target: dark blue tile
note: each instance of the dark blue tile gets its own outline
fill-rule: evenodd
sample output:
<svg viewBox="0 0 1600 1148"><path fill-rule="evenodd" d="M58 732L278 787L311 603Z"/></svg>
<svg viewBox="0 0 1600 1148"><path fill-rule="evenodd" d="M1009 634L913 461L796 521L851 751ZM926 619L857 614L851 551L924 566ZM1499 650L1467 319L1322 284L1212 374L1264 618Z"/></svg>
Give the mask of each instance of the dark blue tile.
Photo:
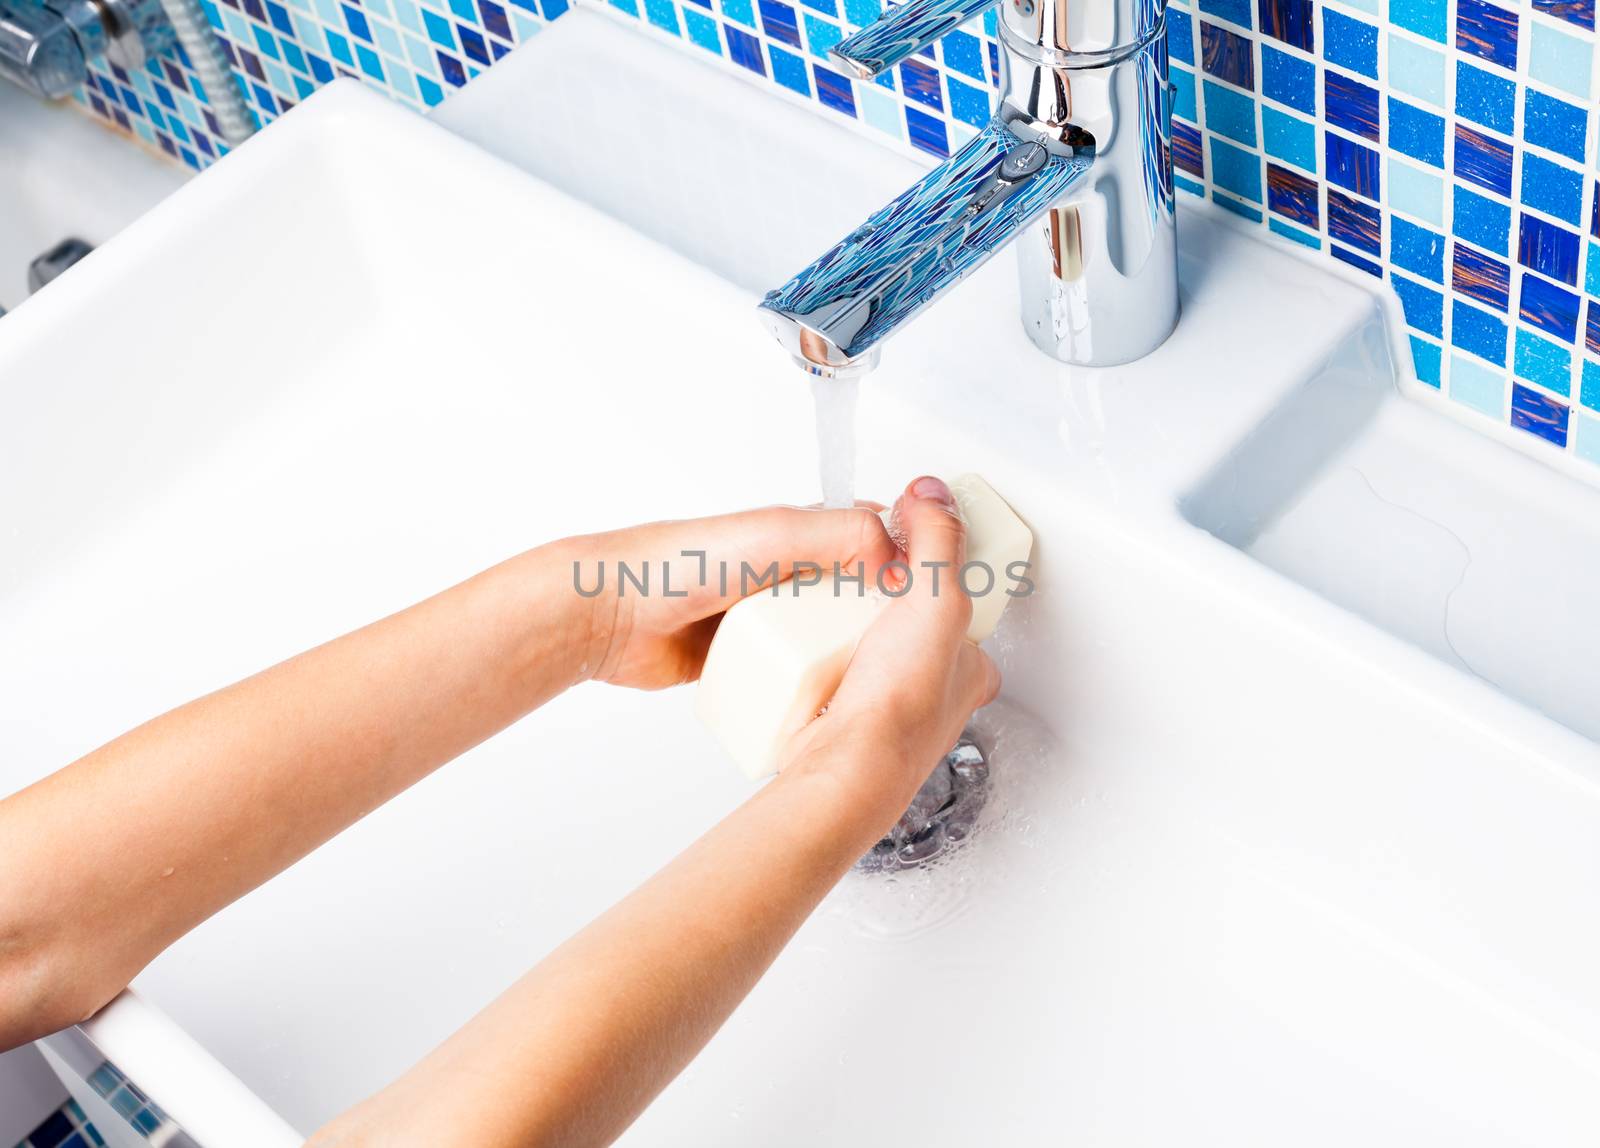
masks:
<svg viewBox="0 0 1600 1148"><path fill-rule="evenodd" d="M933 68L917 59L906 59L900 66L902 89L906 97L937 111L942 111L944 107L939 73Z"/></svg>
<svg viewBox="0 0 1600 1148"><path fill-rule="evenodd" d="M1268 205L1270 210L1314 230L1320 230L1319 189L1315 180L1269 161L1267 167Z"/></svg>
<svg viewBox="0 0 1600 1148"><path fill-rule="evenodd" d="M492 62L484 38L475 30L464 25L458 24L457 31L463 50L467 56L475 62L487 66Z"/></svg>
<svg viewBox="0 0 1600 1148"><path fill-rule="evenodd" d="M1436 167L1444 167L1445 121L1442 117L1415 107L1392 96L1388 100L1389 120L1389 145L1404 154Z"/></svg>
<svg viewBox="0 0 1600 1148"><path fill-rule="evenodd" d="M759 8L763 30L771 38L797 47L801 45L797 14L791 6L779 0L759 0Z"/></svg>
<svg viewBox="0 0 1600 1148"><path fill-rule="evenodd" d="M1455 138L1454 158L1455 172L1459 178L1509 197L1511 193L1512 165L1511 145L1457 123Z"/></svg>
<svg viewBox="0 0 1600 1148"><path fill-rule="evenodd" d="M436 51L436 56L444 79L453 86L458 87L464 86L467 81L467 75L461 62L455 58L441 51Z"/></svg>
<svg viewBox="0 0 1600 1148"><path fill-rule="evenodd" d="M478 0L478 6L485 28L491 33L508 41L515 39L506 10L491 0Z"/></svg>
<svg viewBox="0 0 1600 1148"><path fill-rule="evenodd" d="M1314 20L1314 9L1312 0L1258 0L1257 8L1260 30L1268 36L1308 52L1315 51Z"/></svg>
<svg viewBox="0 0 1600 1148"><path fill-rule="evenodd" d="M1481 0L1457 0L1456 48L1490 61L1514 72L1517 65L1518 39L1518 18L1515 12Z"/></svg>
<svg viewBox="0 0 1600 1148"><path fill-rule="evenodd" d="M1378 93L1376 89L1337 72L1324 71L1324 102L1326 122L1376 142L1380 134Z"/></svg>
<svg viewBox="0 0 1600 1148"><path fill-rule="evenodd" d="M1519 301L1519 318L1527 324L1569 343L1575 342L1580 303L1580 297L1530 273L1523 273Z"/></svg>
<svg viewBox="0 0 1600 1148"><path fill-rule="evenodd" d="M270 22L274 29L285 36L294 37L296 34L287 9L273 0L265 0L265 7Z"/></svg>
<svg viewBox="0 0 1600 1148"><path fill-rule="evenodd" d="M1394 265L1436 282L1442 282L1445 238L1440 234L1394 215L1390 221L1390 262Z"/></svg>
<svg viewBox="0 0 1600 1148"><path fill-rule="evenodd" d="M852 88L849 79L819 64L813 63L813 73L818 98L824 105L851 116L857 114Z"/></svg>
<svg viewBox="0 0 1600 1148"><path fill-rule="evenodd" d="M329 63L314 54L308 53L307 56L312 76L319 84L331 82L334 77L333 69Z"/></svg>
<svg viewBox="0 0 1600 1148"><path fill-rule="evenodd" d="M1457 62L1455 107L1457 115L1505 134L1511 134L1514 130L1516 85L1512 79L1496 75L1464 61Z"/></svg>
<svg viewBox="0 0 1600 1148"><path fill-rule="evenodd" d="M1508 265L1457 242L1454 249L1452 265L1452 288L1456 293L1469 297L1503 312L1509 310L1510 270Z"/></svg>
<svg viewBox="0 0 1600 1148"><path fill-rule="evenodd" d="M918 148L941 158L947 158L949 154L948 140L944 121L907 106L905 112L908 133L912 144Z"/></svg>
<svg viewBox="0 0 1600 1148"><path fill-rule="evenodd" d="M1451 341L1453 345L1499 366L1506 366L1507 325L1504 321L1457 298L1451 305Z"/></svg>
<svg viewBox="0 0 1600 1148"><path fill-rule="evenodd" d="M1584 162L1587 113L1584 109L1528 87L1524 99L1523 136L1526 141L1559 153L1580 163Z"/></svg>
<svg viewBox="0 0 1600 1148"><path fill-rule="evenodd" d="M1254 71L1250 40L1244 36L1201 20L1202 66L1207 73L1245 89L1254 91Z"/></svg>
<svg viewBox="0 0 1600 1148"><path fill-rule="evenodd" d="M1591 223L1591 236L1600 240L1600 180L1596 180L1593 186L1594 195L1592 200Z"/></svg>
<svg viewBox="0 0 1600 1148"><path fill-rule="evenodd" d="M1391 284L1400 299L1408 326L1436 337L1442 337L1443 317L1443 294L1401 276L1391 274Z"/></svg>
<svg viewBox="0 0 1600 1148"><path fill-rule="evenodd" d="M1380 157L1375 150L1332 132L1324 132L1325 171L1328 181L1375 201L1379 197Z"/></svg>
<svg viewBox="0 0 1600 1148"><path fill-rule="evenodd" d="M51 1114L26 1137L30 1144L30 1148L54 1148L74 1130L71 1121L63 1112L58 1111Z"/></svg>
<svg viewBox="0 0 1600 1148"><path fill-rule="evenodd" d="M1594 0L1533 0L1533 6L1535 10L1557 17L1575 25L1592 30L1595 28L1595 7Z"/></svg>
<svg viewBox="0 0 1600 1148"><path fill-rule="evenodd" d="M1262 93L1269 98L1312 115L1316 113L1316 70L1312 63L1263 44L1261 48L1262 66Z"/></svg>
<svg viewBox="0 0 1600 1148"><path fill-rule="evenodd" d="M735 63L757 74L766 76L766 65L759 41L755 37L728 23L725 27L729 56Z"/></svg>
<svg viewBox="0 0 1600 1148"><path fill-rule="evenodd" d="M1382 278L1382 269L1379 264L1338 246L1334 244L1330 244L1329 252L1334 258L1368 274L1376 278Z"/></svg>
<svg viewBox="0 0 1600 1148"><path fill-rule="evenodd" d="M1524 266L1569 285L1576 285L1577 280L1580 244L1578 235L1540 217L1522 212L1519 224L1518 261Z"/></svg>
<svg viewBox="0 0 1600 1148"><path fill-rule="evenodd" d="M1333 9L1323 8L1323 56L1328 62L1376 79L1378 57L1377 28L1373 25L1346 15Z"/></svg>
<svg viewBox="0 0 1600 1148"><path fill-rule="evenodd" d="M1376 205L1362 202L1329 188L1327 204L1327 230L1330 237L1374 256L1382 255L1382 226L1380 210Z"/></svg>
<svg viewBox="0 0 1600 1148"><path fill-rule="evenodd" d="M1588 299L1586 310L1586 329L1585 342L1587 350L1592 354L1600 355L1600 301ZM1600 402L1595 402L1596 409L1600 409ZM1595 397L1600 400L1600 395Z"/></svg>
<svg viewBox="0 0 1600 1148"><path fill-rule="evenodd" d="M1539 436L1561 447L1567 444L1569 407L1519 383L1513 383L1511 421L1513 426Z"/></svg>
<svg viewBox="0 0 1600 1148"><path fill-rule="evenodd" d="M1177 167L1203 180L1205 175L1201 137L1199 130L1183 122L1174 121L1172 125L1172 139L1173 161Z"/></svg>

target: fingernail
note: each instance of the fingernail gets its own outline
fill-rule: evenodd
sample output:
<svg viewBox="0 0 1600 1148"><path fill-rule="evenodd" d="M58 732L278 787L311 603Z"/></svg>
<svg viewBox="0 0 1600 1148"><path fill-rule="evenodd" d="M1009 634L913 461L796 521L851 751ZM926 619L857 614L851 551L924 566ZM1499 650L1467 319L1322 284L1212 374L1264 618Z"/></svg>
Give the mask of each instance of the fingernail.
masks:
<svg viewBox="0 0 1600 1148"><path fill-rule="evenodd" d="M954 498L947 484L939 478L931 476L925 476L916 480L912 486L912 493L919 498L936 501L948 507L954 505Z"/></svg>

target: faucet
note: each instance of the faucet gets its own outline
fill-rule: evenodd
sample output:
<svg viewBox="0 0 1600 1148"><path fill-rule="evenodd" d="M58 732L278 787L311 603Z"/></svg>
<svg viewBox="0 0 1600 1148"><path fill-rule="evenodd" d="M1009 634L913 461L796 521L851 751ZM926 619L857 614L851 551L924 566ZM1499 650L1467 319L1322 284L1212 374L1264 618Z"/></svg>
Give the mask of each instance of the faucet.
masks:
<svg viewBox="0 0 1600 1148"><path fill-rule="evenodd" d="M134 71L174 41L158 0L0 0L0 75L42 99L65 99L87 79L89 64L102 57L127 71Z"/></svg>
<svg viewBox="0 0 1600 1148"><path fill-rule="evenodd" d="M999 0L1000 100L991 121L964 146L760 303L763 320L804 371L822 377L855 378L876 366L882 341L1013 240L1017 240L1023 326L1037 347L1061 362L1105 367L1138 359L1158 347L1176 326L1179 308L1164 0ZM879 75L993 5L998 0L909 0L834 47L833 59L863 80Z"/></svg>

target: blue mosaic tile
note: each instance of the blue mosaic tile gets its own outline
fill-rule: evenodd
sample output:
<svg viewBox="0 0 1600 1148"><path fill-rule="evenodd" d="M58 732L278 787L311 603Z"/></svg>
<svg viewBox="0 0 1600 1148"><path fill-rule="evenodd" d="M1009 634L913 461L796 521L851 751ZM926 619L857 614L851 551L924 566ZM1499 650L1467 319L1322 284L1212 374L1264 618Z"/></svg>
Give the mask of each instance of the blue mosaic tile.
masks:
<svg viewBox="0 0 1600 1148"><path fill-rule="evenodd" d="M1550 15L1591 31L1595 30L1595 9L1594 0L1533 0L1534 10Z"/></svg>
<svg viewBox="0 0 1600 1148"><path fill-rule="evenodd" d="M1510 308L1510 265L1457 242L1454 248L1452 264L1452 288L1459 295L1470 298L1504 312Z"/></svg>
<svg viewBox="0 0 1600 1148"><path fill-rule="evenodd" d="M1210 137L1211 179L1215 185L1252 202L1259 203L1262 199L1261 157L1257 154L1235 146L1217 137Z"/></svg>
<svg viewBox="0 0 1600 1148"><path fill-rule="evenodd" d="M1453 345L1484 360L1503 367L1506 363L1507 323L1457 297L1451 309L1451 341Z"/></svg>
<svg viewBox="0 0 1600 1148"><path fill-rule="evenodd" d="M1324 112L1327 123L1374 141L1378 140L1380 134L1378 93L1375 88L1337 72L1327 71L1324 75Z"/></svg>
<svg viewBox="0 0 1600 1148"><path fill-rule="evenodd" d="M1390 263L1439 284L1443 282L1443 260L1446 243L1443 235L1395 216L1391 221L1390 242Z"/></svg>
<svg viewBox="0 0 1600 1148"><path fill-rule="evenodd" d="M1316 129L1313 123L1264 104L1261 109L1263 144L1266 154L1293 164L1314 175L1317 171Z"/></svg>
<svg viewBox="0 0 1600 1148"><path fill-rule="evenodd" d="M1458 185L1454 188L1453 229L1456 235L1475 245L1503 255L1508 253L1511 218L1511 208L1505 204L1481 195L1464 187Z"/></svg>
<svg viewBox="0 0 1600 1148"><path fill-rule="evenodd" d="M1380 160L1377 151L1357 142L1327 131L1324 135L1324 154L1327 178L1329 182L1371 199L1379 198Z"/></svg>
<svg viewBox="0 0 1600 1148"><path fill-rule="evenodd" d="M1252 147L1257 144L1256 120L1256 102L1247 95L1207 79L1203 84L1205 111L1205 124L1207 129Z"/></svg>
<svg viewBox="0 0 1600 1148"><path fill-rule="evenodd" d="M1330 8L1323 8L1323 56L1328 62L1375 79L1378 75L1378 34L1375 26Z"/></svg>
<svg viewBox="0 0 1600 1148"><path fill-rule="evenodd" d="M1251 28L1251 5L1249 0L1199 0L1198 6L1203 13L1228 21L1245 29Z"/></svg>
<svg viewBox="0 0 1600 1148"><path fill-rule="evenodd" d="M1579 236L1538 216L1522 213L1519 220L1518 260L1523 266L1569 285L1576 285L1578 272Z"/></svg>
<svg viewBox="0 0 1600 1148"><path fill-rule="evenodd" d="M1389 146L1395 150L1430 165L1443 168L1445 156L1445 122L1444 118L1399 100L1391 96L1388 102L1389 120Z"/></svg>
<svg viewBox="0 0 1600 1148"><path fill-rule="evenodd" d="M1518 18L1515 12L1483 0L1457 0L1456 47L1514 72L1517 66L1518 42Z"/></svg>
<svg viewBox="0 0 1600 1148"><path fill-rule="evenodd" d="M1577 295L1531 273L1524 273L1521 277L1518 315L1522 322L1554 336L1567 343L1575 343L1580 301Z"/></svg>
<svg viewBox="0 0 1600 1148"><path fill-rule="evenodd" d="M1524 152L1520 180L1520 196L1523 204L1564 220L1574 226L1578 225L1582 214L1583 182L1582 174L1530 152Z"/></svg>
<svg viewBox="0 0 1600 1148"><path fill-rule="evenodd" d="M1457 65L1455 107L1458 116L1505 134L1510 134L1514 130L1516 86L1513 80L1464 61L1459 61Z"/></svg>
<svg viewBox="0 0 1600 1148"><path fill-rule="evenodd" d="M1529 87L1525 91L1523 136L1528 142L1551 150L1581 163L1585 157L1587 112L1582 108Z"/></svg>
<svg viewBox="0 0 1600 1148"><path fill-rule="evenodd" d="M1446 39L1448 12L1448 0L1389 0L1389 19L1397 26L1440 43L1444 43Z"/></svg>
<svg viewBox="0 0 1600 1148"><path fill-rule="evenodd" d="M1314 17L1312 0L1258 0L1259 27L1265 35L1308 52L1315 51Z"/></svg>
<svg viewBox="0 0 1600 1148"><path fill-rule="evenodd" d="M1333 189L1328 189L1327 200L1328 232L1330 237L1374 256L1382 253L1382 216L1376 205L1363 202Z"/></svg>
<svg viewBox="0 0 1600 1148"><path fill-rule="evenodd" d="M1320 228L1319 189L1315 180L1270 162L1267 166L1268 203L1270 210L1314 230Z"/></svg>
<svg viewBox="0 0 1600 1148"><path fill-rule="evenodd" d="M1418 380L1437 389L1442 386L1442 346L1412 335L1409 340L1415 372Z"/></svg>
<svg viewBox="0 0 1600 1148"><path fill-rule="evenodd" d="M1572 376L1573 357L1571 349L1551 341L1526 329L1517 329L1514 342L1513 367L1516 375L1564 397L1570 395Z"/></svg>
<svg viewBox="0 0 1600 1148"><path fill-rule="evenodd" d="M1512 410L1511 421L1513 426L1544 438L1558 446L1564 447L1567 442L1569 407L1517 382L1512 389Z"/></svg>
<svg viewBox="0 0 1600 1148"><path fill-rule="evenodd" d="M1254 90L1254 71L1251 41L1243 35L1201 20L1202 67L1205 72L1245 89Z"/></svg>
<svg viewBox="0 0 1600 1148"><path fill-rule="evenodd" d="M1506 197L1511 194L1512 150L1508 143L1458 124L1456 128L1454 161L1456 176Z"/></svg>
<svg viewBox="0 0 1600 1148"><path fill-rule="evenodd" d="M1316 109L1316 68L1312 63L1262 44L1262 94L1268 98L1314 116Z"/></svg>

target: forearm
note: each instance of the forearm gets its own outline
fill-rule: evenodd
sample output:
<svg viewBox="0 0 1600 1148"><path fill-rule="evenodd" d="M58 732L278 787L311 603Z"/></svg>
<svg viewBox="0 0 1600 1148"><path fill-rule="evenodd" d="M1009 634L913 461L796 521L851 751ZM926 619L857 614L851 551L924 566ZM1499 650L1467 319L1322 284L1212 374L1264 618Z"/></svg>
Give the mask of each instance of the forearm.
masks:
<svg viewBox="0 0 1600 1148"><path fill-rule="evenodd" d="M814 908L895 816L879 795L863 795L827 773L793 767L720 823L666 868L560 948L401 1080L329 1126L312 1141L320 1146L403 1146L465 1141L488 1146L609 1144L718 1030Z"/></svg>
<svg viewBox="0 0 1600 1148"><path fill-rule="evenodd" d="M0 805L0 998L17 1007L0 1009L0 1049L74 1021L103 1003L173 940L443 763L522 716L573 682L592 655L589 605L571 590L570 556L559 547L528 552L420 604L150 721Z"/></svg>

